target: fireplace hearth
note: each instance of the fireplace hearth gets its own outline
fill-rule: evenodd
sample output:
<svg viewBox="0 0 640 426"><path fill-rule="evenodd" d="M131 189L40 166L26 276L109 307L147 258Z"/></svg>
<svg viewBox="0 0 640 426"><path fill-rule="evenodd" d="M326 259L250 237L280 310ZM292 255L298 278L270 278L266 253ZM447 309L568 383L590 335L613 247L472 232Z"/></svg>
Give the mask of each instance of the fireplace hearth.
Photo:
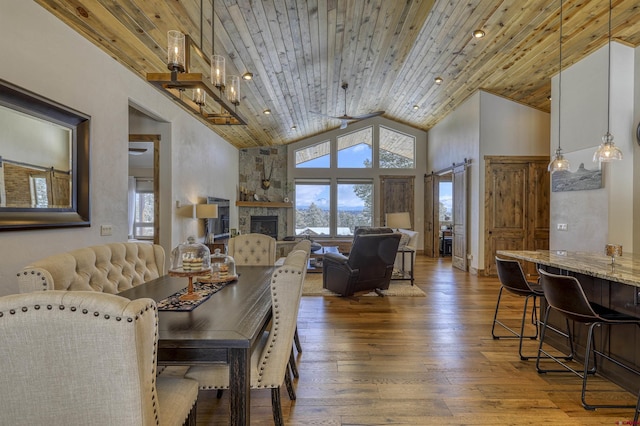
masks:
<svg viewBox="0 0 640 426"><path fill-rule="evenodd" d="M278 215L270 216L254 216L252 215L250 219L250 233L258 233L267 235L277 239L278 233Z"/></svg>

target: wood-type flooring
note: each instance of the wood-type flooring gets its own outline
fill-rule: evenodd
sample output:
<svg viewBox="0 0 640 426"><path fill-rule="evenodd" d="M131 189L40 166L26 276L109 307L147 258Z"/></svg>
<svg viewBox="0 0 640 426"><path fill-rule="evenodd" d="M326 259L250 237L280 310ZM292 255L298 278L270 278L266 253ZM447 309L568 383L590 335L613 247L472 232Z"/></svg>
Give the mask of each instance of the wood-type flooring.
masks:
<svg viewBox="0 0 640 426"><path fill-rule="evenodd" d="M296 354L300 375L294 382L298 400L290 401L283 386L281 393L285 423L291 425L598 425L631 424L634 409L602 409L587 411L580 404L581 379L571 374L557 373L541 375L535 371L535 360L521 361L517 353L517 340L494 340L491 336L491 326L499 285L497 278L472 275L452 268L450 259L432 259L417 255L416 266L416 284L426 292L427 297L303 297L298 321L303 353ZM214 391L200 391L197 425L228 425L228 395L217 401ZM595 391L589 397L635 404L636 396L597 376L588 383ZM272 425L270 390L252 390L251 425ZM504 320L518 326L522 310L523 297L503 296ZM525 352L537 351L537 341L526 341Z"/></svg>

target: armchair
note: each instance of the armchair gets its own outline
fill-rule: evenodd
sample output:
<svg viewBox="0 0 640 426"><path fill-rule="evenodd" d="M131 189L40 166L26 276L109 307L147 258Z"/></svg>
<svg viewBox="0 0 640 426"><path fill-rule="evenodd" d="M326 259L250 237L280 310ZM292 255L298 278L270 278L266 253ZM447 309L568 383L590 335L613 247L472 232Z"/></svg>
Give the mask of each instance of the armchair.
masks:
<svg viewBox="0 0 640 426"><path fill-rule="evenodd" d="M393 271L397 251L401 235L385 228L378 228L379 233L369 233L371 229L357 229L351 251L348 257L340 254L328 253L324 255L323 268L323 287L343 296L350 296L357 292L372 290L383 290L388 289Z"/></svg>

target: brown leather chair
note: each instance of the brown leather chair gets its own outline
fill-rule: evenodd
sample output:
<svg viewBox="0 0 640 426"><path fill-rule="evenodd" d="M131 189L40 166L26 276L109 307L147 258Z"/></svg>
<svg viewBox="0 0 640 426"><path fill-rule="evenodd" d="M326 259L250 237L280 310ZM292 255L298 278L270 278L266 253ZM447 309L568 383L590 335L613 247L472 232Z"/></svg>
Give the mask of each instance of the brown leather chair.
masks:
<svg viewBox="0 0 640 426"><path fill-rule="evenodd" d="M376 290L381 295L380 290L388 289L393 271L395 259L401 235L387 228L378 228L380 233L370 233L371 229L359 228L356 232L351 250L348 257L340 254L328 253L324 255L323 266L323 287L343 296L350 296L357 292Z"/></svg>

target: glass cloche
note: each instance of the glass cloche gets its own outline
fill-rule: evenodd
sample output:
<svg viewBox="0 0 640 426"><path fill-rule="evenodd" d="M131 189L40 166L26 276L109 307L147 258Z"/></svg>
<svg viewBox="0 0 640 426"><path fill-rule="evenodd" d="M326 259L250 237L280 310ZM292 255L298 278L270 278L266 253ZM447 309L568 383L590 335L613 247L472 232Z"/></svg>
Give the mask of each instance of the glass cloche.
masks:
<svg viewBox="0 0 640 426"><path fill-rule="evenodd" d="M209 248L206 245L195 242L195 237L189 237L187 242L180 244L172 250L171 271L176 272L183 272L187 273L191 272L208 271L211 265L210 252Z"/></svg>
<svg viewBox="0 0 640 426"><path fill-rule="evenodd" d="M232 257L221 252L221 251L218 247L211 256L211 268L212 272L211 274L213 279L217 279L223 281L228 279L230 280L236 278L236 270L235 261Z"/></svg>

